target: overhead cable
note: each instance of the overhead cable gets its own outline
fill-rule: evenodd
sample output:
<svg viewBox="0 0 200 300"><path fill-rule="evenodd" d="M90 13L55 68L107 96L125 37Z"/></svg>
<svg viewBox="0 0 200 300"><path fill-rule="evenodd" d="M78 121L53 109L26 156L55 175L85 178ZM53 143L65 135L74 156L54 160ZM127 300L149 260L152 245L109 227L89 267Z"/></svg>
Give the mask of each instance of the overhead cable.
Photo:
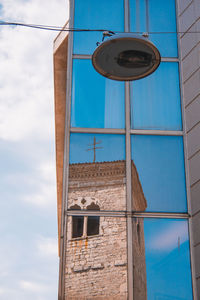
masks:
<svg viewBox="0 0 200 300"><path fill-rule="evenodd" d="M112 33L112 34L117 33L122 33L122 31L113 31L106 29L94 29L76 28L72 28L62 27L50 25L30 24L14 22L0 21L0 26L19 26L37 29L44 30L54 31L75 32L102 32L106 31ZM149 31L148 34L175 34L180 33L178 34L193 33L200 33L200 31L186 31L182 32L182 31L175 32L171 31L172 32L162 31ZM130 33L142 34L145 32L139 31L133 31Z"/></svg>

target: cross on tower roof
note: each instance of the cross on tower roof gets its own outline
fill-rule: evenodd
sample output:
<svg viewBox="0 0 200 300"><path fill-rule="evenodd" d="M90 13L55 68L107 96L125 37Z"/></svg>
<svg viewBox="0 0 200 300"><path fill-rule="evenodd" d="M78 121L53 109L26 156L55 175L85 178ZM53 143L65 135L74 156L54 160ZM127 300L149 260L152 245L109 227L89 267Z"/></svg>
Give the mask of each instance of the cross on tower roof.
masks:
<svg viewBox="0 0 200 300"><path fill-rule="evenodd" d="M94 164L96 160L96 149L103 149L103 147L96 147L97 144L101 144L103 142L101 141L96 142L96 137L94 137L93 142L93 144L88 144L89 147L93 147L88 149L85 151L89 151L93 150L94 151L93 162Z"/></svg>

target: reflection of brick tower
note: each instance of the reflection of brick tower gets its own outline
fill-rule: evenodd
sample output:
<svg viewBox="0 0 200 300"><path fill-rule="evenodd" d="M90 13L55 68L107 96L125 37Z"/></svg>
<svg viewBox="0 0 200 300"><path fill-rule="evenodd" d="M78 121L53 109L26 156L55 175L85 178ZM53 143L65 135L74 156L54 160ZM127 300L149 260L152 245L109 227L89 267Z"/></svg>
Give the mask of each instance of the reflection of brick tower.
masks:
<svg viewBox="0 0 200 300"><path fill-rule="evenodd" d="M67 227L66 266L65 287L66 299L101 299L127 299L127 259L126 218L118 216L112 216L101 216L91 220L92 217L83 216L69 217ZM86 210L92 208L99 207L100 211L126 211L125 161L115 161L114 162L70 164L69 181L68 208ZM138 299L146 299L146 280L145 259L144 238L143 219L137 221L133 221L133 245L136 252L134 256L134 264L135 276L134 281L137 287ZM132 176L135 189L133 195L135 202L135 210L145 210L146 203L135 167L132 161ZM90 235L90 226L99 226L99 229Z"/></svg>
<svg viewBox="0 0 200 300"><path fill-rule="evenodd" d="M143 300L147 299L146 275L145 251L144 228L143 218L133 218L133 249L134 279L134 299ZM134 163L132 162L131 168L132 178L132 197L134 205L133 210L142 212L146 210L147 204L142 188L136 168Z"/></svg>

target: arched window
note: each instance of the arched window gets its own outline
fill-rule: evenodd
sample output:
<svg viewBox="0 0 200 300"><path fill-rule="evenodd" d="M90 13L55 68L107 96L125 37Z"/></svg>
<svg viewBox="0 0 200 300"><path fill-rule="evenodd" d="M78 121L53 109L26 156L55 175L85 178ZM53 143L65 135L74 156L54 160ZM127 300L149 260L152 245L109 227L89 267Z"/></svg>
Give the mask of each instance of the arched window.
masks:
<svg viewBox="0 0 200 300"><path fill-rule="evenodd" d="M87 236L96 235L100 234L99 233L99 229L100 217L98 216L88 216L87 223ZM100 210L99 206L97 205L93 202L88 206L87 205L87 210Z"/></svg>
<svg viewBox="0 0 200 300"><path fill-rule="evenodd" d="M72 238L76 238L81 237L83 236L84 222L84 216L72 216ZM81 207L78 205L76 204L72 206L69 208L72 210L81 210Z"/></svg>
<svg viewBox="0 0 200 300"><path fill-rule="evenodd" d="M81 237L83 238L89 236L98 235L99 233L100 217L98 216L72 216L72 238L77 238ZM87 208L87 210L96 211L94 210L99 211L100 209L100 207L96 204L93 202L85 208ZM69 208L72 210L81 210L81 208L79 205L75 204Z"/></svg>

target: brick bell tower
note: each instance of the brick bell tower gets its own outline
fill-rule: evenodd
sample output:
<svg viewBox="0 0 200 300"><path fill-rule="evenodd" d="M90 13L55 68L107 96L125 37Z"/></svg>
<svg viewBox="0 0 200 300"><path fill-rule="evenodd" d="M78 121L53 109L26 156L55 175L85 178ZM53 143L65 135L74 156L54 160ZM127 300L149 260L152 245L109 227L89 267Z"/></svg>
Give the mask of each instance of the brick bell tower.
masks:
<svg viewBox="0 0 200 300"><path fill-rule="evenodd" d="M68 205L71 210L83 210L83 215L75 216L69 216L67 225L65 290L67 295L67 299L86 299L90 297L94 299L123 299L127 299L127 252L126 221L122 212L121 216L115 217L115 212L113 212L113 216L102 216L98 212L121 211L125 210L124 204L125 204L126 189L125 182L126 182L125 161L113 161L111 162L71 164L69 171L69 182ZM143 220L142 218L133 223L133 247L135 251L134 266L134 271L137 278L137 282L135 282L137 289L136 293L140 294L141 299L147 299L146 288L146 275L145 254L144 235ZM135 210L140 211L146 209L146 203L137 172L133 162L132 163L133 184L135 186L133 198L137 199ZM87 211L93 210L93 213L87 215ZM95 215L94 210L98 213ZM77 283L79 287L77 290Z"/></svg>

